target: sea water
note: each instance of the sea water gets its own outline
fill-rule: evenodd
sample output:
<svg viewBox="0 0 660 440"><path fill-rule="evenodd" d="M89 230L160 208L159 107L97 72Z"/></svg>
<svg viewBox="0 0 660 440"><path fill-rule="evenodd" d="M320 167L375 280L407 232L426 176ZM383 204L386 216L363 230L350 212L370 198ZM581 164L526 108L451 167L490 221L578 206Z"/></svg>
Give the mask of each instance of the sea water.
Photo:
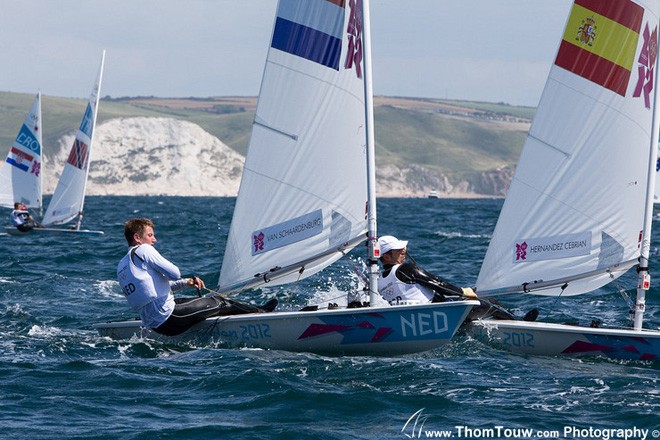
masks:
<svg viewBox="0 0 660 440"><path fill-rule="evenodd" d="M137 216L151 217L156 224L157 248L187 275L200 275L209 287L216 286L234 202L231 198L135 197L87 197L84 228L105 230L104 236L30 235L0 237L0 439L244 439L263 438L318 439L496 438L638 438L660 436L660 367L658 363L516 355L490 347L459 333L446 347L426 353L396 357L328 357L305 353L170 345L147 340L115 341L100 337L91 326L102 321L133 318L116 282L116 265L126 251L122 225L126 219ZM383 199L378 202L379 232L409 240L408 250L420 265L456 284L473 287L502 203L496 200ZM571 298L499 297L519 315L536 306L543 320L599 321L612 325L626 325L628 305L619 288L634 296L635 276L632 272L617 282L592 294ZM353 267L363 264L361 246L336 265L297 285L242 292L240 299L257 304L277 294L282 308L345 301L345 292L360 286ZM646 327L660 326L660 288L656 281L647 296ZM652 244L651 267L660 267L660 224Z"/></svg>

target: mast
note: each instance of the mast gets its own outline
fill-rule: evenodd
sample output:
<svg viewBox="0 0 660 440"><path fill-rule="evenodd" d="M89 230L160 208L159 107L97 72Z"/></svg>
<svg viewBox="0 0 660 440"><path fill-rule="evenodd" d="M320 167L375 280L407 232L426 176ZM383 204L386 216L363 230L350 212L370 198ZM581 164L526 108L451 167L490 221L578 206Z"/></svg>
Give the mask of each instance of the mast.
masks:
<svg viewBox="0 0 660 440"><path fill-rule="evenodd" d="M633 328L638 331L642 329L643 319L645 308L645 298L646 292L650 287L650 274L648 269L651 234L656 174L656 166L658 155L658 141L660 133L660 128L658 122L658 96L659 98L657 76L655 76L652 123L652 129L650 141L648 167L648 174L643 228L638 271L638 280L636 300L634 309ZM660 63L658 59L657 55L654 69L657 74Z"/></svg>
<svg viewBox="0 0 660 440"><path fill-rule="evenodd" d="M39 90L37 95L38 103L38 128L37 139L39 143L40 153L39 185L39 217L43 217L43 182L44 160L45 156L44 151L43 139L42 135L43 131L43 123L41 105L41 93Z"/></svg>
<svg viewBox="0 0 660 440"><path fill-rule="evenodd" d="M368 267L370 305L374 305L378 292L377 286L379 274L377 261L380 256L380 251L377 239L376 192L375 181L375 142L374 131L372 74L369 0L362 0L364 76L366 138L367 146L366 150L367 170L368 237L367 242L368 250L367 261Z"/></svg>
<svg viewBox="0 0 660 440"><path fill-rule="evenodd" d="M95 86L97 87L96 91L96 95L93 112L92 132L90 138L88 155L83 186L82 198L80 208L78 215L78 219L75 224L75 229L80 231L83 215L83 210L88 179L89 169L91 161L91 154L93 146L93 139L95 134L98 109L100 101L100 96L102 79L104 66L105 50L103 50L97 81Z"/></svg>

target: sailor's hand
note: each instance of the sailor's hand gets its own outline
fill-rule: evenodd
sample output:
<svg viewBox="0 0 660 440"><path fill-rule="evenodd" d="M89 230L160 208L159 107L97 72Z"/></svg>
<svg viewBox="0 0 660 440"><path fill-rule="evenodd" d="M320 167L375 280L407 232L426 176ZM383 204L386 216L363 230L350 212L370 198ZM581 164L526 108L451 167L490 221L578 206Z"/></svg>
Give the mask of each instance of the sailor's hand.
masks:
<svg viewBox="0 0 660 440"><path fill-rule="evenodd" d="M477 299L477 295L476 294L472 288L466 287L468 288L461 288L462 290L462 296L471 299Z"/></svg>
<svg viewBox="0 0 660 440"><path fill-rule="evenodd" d="M202 279L196 276L191 277L193 278L188 279L188 285L195 287L198 291L199 290L206 287Z"/></svg>

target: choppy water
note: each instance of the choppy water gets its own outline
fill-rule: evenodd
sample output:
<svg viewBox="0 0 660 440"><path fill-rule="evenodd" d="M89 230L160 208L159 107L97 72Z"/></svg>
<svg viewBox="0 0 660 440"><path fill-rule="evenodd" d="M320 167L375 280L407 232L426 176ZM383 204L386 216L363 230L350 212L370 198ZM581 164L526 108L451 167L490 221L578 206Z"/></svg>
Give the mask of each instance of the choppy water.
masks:
<svg viewBox="0 0 660 440"><path fill-rule="evenodd" d="M660 428L660 366L651 363L592 359L580 360L516 355L490 348L461 334L442 350L404 357L333 357L273 351L171 346L148 341L118 342L99 337L90 326L102 321L133 317L115 282L116 264L126 251L121 226L127 218L138 215L155 219L159 250L188 274L200 274L209 286L215 286L234 200L221 198L127 197L88 197L84 227L105 230L104 237L0 236L0 413L0 438L17 439L85 438L128 439L294 438L299 439L406 439L431 430L461 438L618 438L604 429L648 429L648 439ZM409 250L419 263L459 285L473 285L502 202L494 200L386 199L379 201L379 232L410 240ZM608 324L625 324L627 305L615 288L606 288L592 295L562 299L505 298L521 315L532 306L540 308L543 319L601 320ZM287 299L290 287L246 293L242 299L258 302L275 294L292 306L337 298L342 290L357 282L348 260L299 285L292 299ZM647 297L647 326L660 325L660 289L655 282ZM621 283L633 294L634 279L626 274ZM660 267L660 258L655 247L651 267ZM654 246L660 247L660 231L655 233Z"/></svg>

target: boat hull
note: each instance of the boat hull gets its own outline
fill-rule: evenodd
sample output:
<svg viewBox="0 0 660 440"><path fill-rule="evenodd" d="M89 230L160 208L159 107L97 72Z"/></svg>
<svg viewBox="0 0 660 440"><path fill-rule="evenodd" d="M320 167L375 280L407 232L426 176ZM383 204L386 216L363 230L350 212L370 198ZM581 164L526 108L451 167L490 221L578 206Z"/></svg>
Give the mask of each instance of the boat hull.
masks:
<svg viewBox="0 0 660 440"><path fill-rule="evenodd" d="M29 234L34 232L39 234L46 233L44 234L53 233L61 233L77 235L102 235L105 233L102 231L85 230L87 229L80 230L63 228L35 228L25 232L20 231L13 227L5 227L5 232L10 235L21 236Z"/></svg>
<svg viewBox="0 0 660 440"><path fill-rule="evenodd" d="M660 330L644 330L638 331L627 329L582 327L574 325L506 320L484 319L470 322L466 330L475 338L485 343L514 352L527 354L557 356L604 356L614 359L643 360L660 360Z"/></svg>
<svg viewBox="0 0 660 440"><path fill-rule="evenodd" d="M106 323L94 325L100 335L116 339L147 338L168 342L201 344L218 343L231 347L247 347L335 355L399 355L427 351L441 346L449 342L474 306L478 305L478 301L459 301L453 302L381 307L323 310L304 312L277 312L214 317L197 324L181 335L174 337L163 336L142 327L139 320Z"/></svg>

